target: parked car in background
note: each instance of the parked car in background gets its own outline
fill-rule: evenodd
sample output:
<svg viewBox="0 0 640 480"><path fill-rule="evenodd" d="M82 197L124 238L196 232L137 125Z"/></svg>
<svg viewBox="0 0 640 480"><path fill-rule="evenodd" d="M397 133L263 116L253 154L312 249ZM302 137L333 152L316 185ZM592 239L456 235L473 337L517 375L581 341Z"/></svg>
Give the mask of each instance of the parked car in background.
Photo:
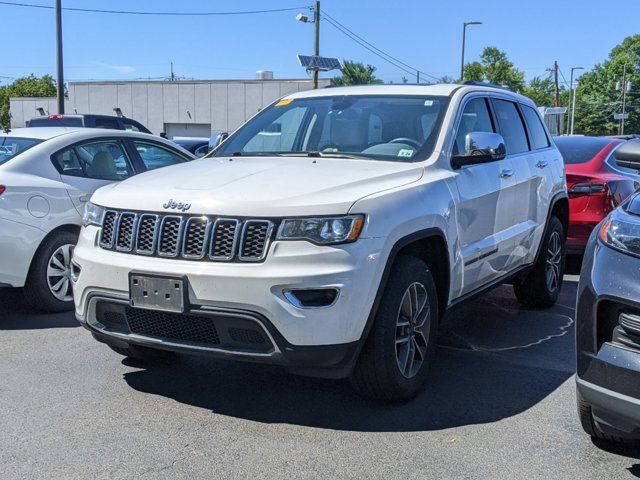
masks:
<svg viewBox="0 0 640 480"><path fill-rule="evenodd" d="M142 172L169 165L186 162L194 158L192 154L166 140L149 134L100 129L56 127L24 128L0 132L0 286L23 287L26 299L35 308L48 311L68 310L73 307L70 282L71 270L71 254L76 243L86 202L97 188L120 181Z"/></svg>
<svg viewBox="0 0 640 480"><path fill-rule="evenodd" d="M592 234L585 252L578 290L576 317L577 385L577 401L578 413L584 430L591 436L607 440L622 441L640 438L640 192L631 197L605 219ZM640 141L633 140L620 147L617 153L620 163L624 162L628 168L640 169Z"/></svg>
<svg viewBox="0 0 640 480"><path fill-rule="evenodd" d="M172 141L193 154L197 157L202 157L208 153L210 148L209 146L210 142L210 138L206 137L174 137Z"/></svg>
<svg viewBox="0 0 640 480"><path fill-rule="evenodd" d="M27 121L26 127L48 127L52 126L59 127L75 127L100 128L131 131L151 134L151 132L143 125L135 120L121 116L116 116L89 114L55 114L51 115L36 116Z"/></svg>
<svg viewBox="0 0 640 480"><path fill-rule="evenodd" d="M435 349L439 321L450 308L506 282L513 284L517 300L529 307L549 307L557 301L563 278L565 233L568 225L568 201L561 157L532 101L509 90L486 85L380 85L322 89L292 94L264 109L224 141L207 159L148 173L96 191L87 207L79 242L74 254L76 317L95 337L121 355L143 359L177 351L283 365L296 373L337 378L351 377L354 387L364 395L385 400L401 400L415 396L425 382Z"/></svg>
<svg viewBox="0 0 640 480"><path fill-rule="evenodd" d="M570 222L567 240L567 253L579 253L583 252L593 228L609 213L619 205L640 186L640 177L637 171L615 165L614 151L625 142L621 139L602 137L576 136L554 137L556 144L562 154L565 163L567 183L570 202Z"/></svg>

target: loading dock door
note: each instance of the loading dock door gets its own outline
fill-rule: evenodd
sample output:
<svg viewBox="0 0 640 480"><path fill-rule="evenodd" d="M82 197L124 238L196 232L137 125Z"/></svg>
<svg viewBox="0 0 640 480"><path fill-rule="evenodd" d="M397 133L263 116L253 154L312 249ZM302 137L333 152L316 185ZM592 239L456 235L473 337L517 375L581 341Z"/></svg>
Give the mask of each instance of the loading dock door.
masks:
<svg viewBox="0 0 640 480"><path fill-rule="evenodd" d="M190 124L170 123L166 123L164 131L169 139L176 137L203 137L207 138L211 136L211 124Z"/></svg>

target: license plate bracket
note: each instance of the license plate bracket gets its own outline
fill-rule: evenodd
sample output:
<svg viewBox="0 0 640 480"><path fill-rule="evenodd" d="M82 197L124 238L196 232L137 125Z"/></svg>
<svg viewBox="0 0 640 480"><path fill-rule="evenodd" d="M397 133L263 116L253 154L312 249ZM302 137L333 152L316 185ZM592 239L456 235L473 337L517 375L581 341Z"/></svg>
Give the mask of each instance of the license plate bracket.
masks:
<svg viewBox="0 0 640 480"><path fill-rule="evenodd" d="M188 307L188 283L186 277L175 277L151 274L131 272L129 275L129 287L130 303L131 307L179 313L184 313Z"/></svg>

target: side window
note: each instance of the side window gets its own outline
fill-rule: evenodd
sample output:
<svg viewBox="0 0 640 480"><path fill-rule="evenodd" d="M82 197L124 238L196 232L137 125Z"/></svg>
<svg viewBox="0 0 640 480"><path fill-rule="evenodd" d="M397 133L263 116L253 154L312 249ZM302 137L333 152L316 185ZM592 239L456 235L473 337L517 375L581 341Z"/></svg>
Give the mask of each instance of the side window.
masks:
<svg viewBox="0 0 640 480"><path fill-rule="evenodd" d="M120 181L133 175L133 170L120 141L114 140L108 140L82 144L71 147L54 154L52 158L54 165L62 175L90 178L104 180Z"/></svg>
<svg viewBox="0 0 640 480"><path fill-rule="evenodd" d="M525 105L521 105L521 109L525 118L531 137L531 146L532 150L545 148L550 146L549 140L539 115L536 110L531 107Z"/></svg>
<svg viewBox="0 0 640 480"><path fill-rule="evenodd" d="M466 134L473 132L485 132L494 133L495 131L487 103L485 98L473 98L466 104L461 118L456 135L453 154L458 155L463 154L465 149Z"/></svg>
<svg viewBox="0 0 640 480"><path fill-rule="evenodd" d="M513 102L494 98L493 103L501 133L505 141L507 155L512 154L516 154L528 151L529 147L525 128L516 106Z"/></svg>
<svg viewBox="0 0 640 480"><path fill-rule="evenodd" d="M186 162L188 159L165 147L154 143L147 142L133 141L134 145L142 160L148 170L151 170L167 166Z"/></svg>
<svg viewBox="0 0 640 480"><path fill-rule="evenodd" d="M123 119L122 122L123 125L125 130L128 131L140 132L141 130L132 122L125 119Z"/></svg>
<svg viewBox="0 0 640 480"><path fill-rule="evenodd" d="M115 129L119 131L120 127L118 121L115 119L101 118L97 118L94 122L95 128Z"/></svg>

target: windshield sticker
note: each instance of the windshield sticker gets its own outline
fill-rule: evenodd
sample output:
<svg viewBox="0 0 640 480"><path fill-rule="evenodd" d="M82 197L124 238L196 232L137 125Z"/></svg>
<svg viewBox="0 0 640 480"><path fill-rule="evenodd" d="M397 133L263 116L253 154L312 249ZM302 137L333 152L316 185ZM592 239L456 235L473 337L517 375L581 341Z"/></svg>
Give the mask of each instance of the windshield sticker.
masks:
<svg viewBox="0 0 640 480"><path fill-rule="evenodd" d="M279 107L288 105L293 102L293 99L291 98L284 98L275 104L276 107Z"/></svg>
<svg viewBox="0 0 640 480"><path fill-rule="evenodd" d="M427 107L433 106L434 101L432 100L425 100L424 105L425 106L429 106Z"/></svg>
<svg viewBox="0 0 640 480"><path fill-rule="evenodd" d="M397 155L399 157L412 157L414 152L413 150L409 149L400 149Z"/></svg>

